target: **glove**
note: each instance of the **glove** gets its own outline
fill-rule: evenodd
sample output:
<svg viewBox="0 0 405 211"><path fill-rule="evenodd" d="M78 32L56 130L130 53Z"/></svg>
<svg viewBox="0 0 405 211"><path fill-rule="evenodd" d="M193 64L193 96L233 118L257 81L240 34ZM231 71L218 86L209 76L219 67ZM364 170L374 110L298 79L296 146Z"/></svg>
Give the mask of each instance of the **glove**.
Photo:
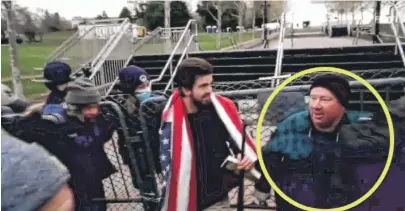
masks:
<svg viewBox="0 0 405 211"><path fill-rule="evenodd" d="M67 121L67 117L64 109L62 105L56 104L49 104L45 106L42 112L42 119L45 119L53 122L57 124L61 124L66 122Z"/></svg>
<svg viewBox="0 0 405 211"><path fill-rule="evenodd" d="M11 123L14 119L14 118L16 115L10 107L6 106L1 106L1 113L2 127Z"/></svg>
<svg viewBox="0 0 405 211"><path fill-rule="evenodd" d="M271 193L269 193L261 192L256 189L253 193L253 196L259 200L259 202L264 202L270 198L271 197Z"/></svg>

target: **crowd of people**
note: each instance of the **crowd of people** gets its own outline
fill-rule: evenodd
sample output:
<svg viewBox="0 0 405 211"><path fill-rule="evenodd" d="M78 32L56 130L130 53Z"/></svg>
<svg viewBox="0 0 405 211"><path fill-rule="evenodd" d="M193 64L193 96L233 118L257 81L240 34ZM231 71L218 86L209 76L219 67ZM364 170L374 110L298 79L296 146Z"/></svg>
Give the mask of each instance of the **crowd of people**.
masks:
<svg viewBox="0 0 405 211"><path fill-rule="evenodd" d="M100 104L102 97L90 79L85 77L71 78L72 71L68 64L61 62L51 62L44 67L44 83L51 92L43 103L33 106L16 98L8 87L2 85L2 209L11 211L30 210L49 210L104 211L108 209L105 202L92 200L96 198L105 198L103 180L118 172L104 150L104 146L121 127L113 115L101 114ZM380 113L349 111L351 89L347 80L337 74L325 74L314 79L309 90L309 102L306 109L291 114L278 124L267 145L263 147L263 158L270 175L283 192L299 203L316 208L333 208L343 206L361 197L373 186L383 168L388 153L389 135L386 118ZM162 108L159 143L152 150L159 159L155 167L163 177L163 196L156 210L169 211L231 210L228 195L229 191L236 187L242 171L252 179L255 184L254 196L260 201L269 200L271 188L258 165L255 143L250 135L243 132L244 126L234 101L213 92L213 66L206 60L199 58L186 58L180 65L174 79L177 87L167 100L166 106ZM372 197L351 210L396 210L405 207L405 202L401 197L405 192L405 182L401 182L405 176L405 97L388 103L395 129L395 145L394 158L385 181ZM119 71L119 90L128 96L123 107L128 118L137 118L140 106L146 100L154 97L150 84L150 75L139 66L128 66ZM124 163L132 169L139 168L139 164L131 162L129 152L139 145L129 146L119 133L119 151ZM299 210L276 194L277 211ZM235 165L224 165L225 160ZM140 188L133 181L134 188Z"/></svg>

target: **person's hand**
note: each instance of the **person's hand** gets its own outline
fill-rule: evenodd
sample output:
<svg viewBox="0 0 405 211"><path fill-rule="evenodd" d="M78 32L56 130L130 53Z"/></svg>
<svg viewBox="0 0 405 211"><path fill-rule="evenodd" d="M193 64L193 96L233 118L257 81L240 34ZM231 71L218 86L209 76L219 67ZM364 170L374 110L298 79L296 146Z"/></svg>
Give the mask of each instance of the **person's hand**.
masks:
<svg viewBox="0 0 405 211"><path fill-rule="evenodd" d="M254 162L251 160L246 156L245 155L243 159L241 159L241 154L239 154L238 153L237 158L239 162L238 166L237 167L238 170L242 170L249 171L254 167Z"/></svg>

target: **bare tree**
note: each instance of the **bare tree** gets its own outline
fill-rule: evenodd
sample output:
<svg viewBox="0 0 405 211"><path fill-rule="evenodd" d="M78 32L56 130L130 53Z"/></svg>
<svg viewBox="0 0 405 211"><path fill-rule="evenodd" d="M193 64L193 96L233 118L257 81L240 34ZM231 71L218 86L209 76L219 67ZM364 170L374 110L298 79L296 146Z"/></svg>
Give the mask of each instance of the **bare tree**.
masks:
<svg viewBox="0 0 405 211"><path fill-rule="evenodd" d="M14 26L15 22L15 15L12 1L2 1L3 4L6 9L7 13L7 26L9 42L9 50L10 64L12 72L12 76L13 90L17 97L25 101L25 97L23 93L23 88L21 79L21 75L20 71L18 67L17 44L16 43L16 34Z"/></svg>
<svg viewBox="0 0 405 211"><path fill-rule="evenodd" d="M234 9L234 8L238 11L237 14L232 13L234 12L229 12L230 15L238 18L239 33L238 34L239 38L239 42L243 40L243 30L242 30L244 26L243 22L244 18L244 15L246 11L246 5L244 1L233 1L233 5L227 5L226 9Z"/></svg>
<svg viewBox="0 0 405 211"><path fill-rule="evenodd" d="M171 39L172 36L171 35L172 33L170 27L170 14L171 10L170 5L171 1L168 0L164 2L164 13L165 11L164 20L164 27L167 33L166 36L166 40L165 44L166 52L170 52L172 40Z"/></svg>
<svg viewBox="0 0 405 211"><path fill-rule="evenodd" d="M217 22L216 44L216 49L219 49L220 47L221 36L222 28L222 20L223 6L224 2L222 1L202 1L202 6L201 8L206 10L209 15ZM215 8L217 12L217 16L216 16L212 13L210 9L211 7Z"/></svg>
<svg viewBox="0 0 405 211"><path fill-rule="evenodd" d="M268 5L271 5L269 6L270 8L266 11L268 11L268 15L269 20L280 20L281 16L285 11L287 3L287 1L268 1ZM262 1L263 2L262 5L264 5L264 2Z"/></svg>
<svg viewBox="0 0 405 211"><path fill-rule="evenodd" d="M372 2L368 1L337 1L333 2L330 2L326 3L326 8L333 13L337 13L339 17L339 21L341 24L343 15L345 15L346 17L346 21L348 20L347 15L348 15L349 11L352 15L352 22L354 25L355 19L355 13L360 11L362 16L364 11L370 8Z"/></svg>
<svg viewBox="0 0 405 211"><path fill-rule="evenodd" d="M253 5L252 6L252 28L254 29L256 25L256 17L263 17L263 11L262 6L264 2L260 1L252 1ZM255 37L255 33L252 33L252 39L256 38Z"/></svg>

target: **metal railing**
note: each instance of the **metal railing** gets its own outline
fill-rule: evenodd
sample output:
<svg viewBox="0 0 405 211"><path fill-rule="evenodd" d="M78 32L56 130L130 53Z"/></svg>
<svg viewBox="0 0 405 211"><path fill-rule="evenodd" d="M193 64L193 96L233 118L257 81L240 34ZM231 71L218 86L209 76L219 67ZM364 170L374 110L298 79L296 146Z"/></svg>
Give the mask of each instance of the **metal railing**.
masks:
<svg viewBox="0 0 405 211"><path fill-rule="evenodd" d="M71 49L80 42L83 38L87 36L97 28L94 26L86 30L84 33L80 34L80 31L77 32L73 35L66 41L63 43L50 54L45 60L45 64L52 61L59 60L65 60L66 58L62 57Z"/></svg>
<svg viewBox="0 0 405 211"><path fill-rule="evenodd" d="M280 31L279 38L277 54L275 71L274 72L274 76L280 76L282 67L282 61L284 54L284 37L286 29L285 24L285 13L283 13L281 17ZM272 81L272 87L279 84L279 80L274 81L273 79ZM277 83L274 83L275 82Z"/></svg>
<svg viewBox="0 0 405 211"><path fill-rule="evenodd" d="M150 33L147 37L143 38L142 39L139 43L135 43L135 46L133 52L127 57L126 61L123 66L124 67L128 66L132 59L133 55L134 51L135 52L141 47L147 43L152 39L158 35L162 28L160 27L158 27ZM106 96L110 94L113 89L115 85L119 80L119 78L117 75L114 80L112 82L103 84L98 86L99 91L101 91L107 89L104 94L104 96Z"/></svg>
<svg viewBox="0 0 405 211"><path fill-rule="evenodd" d="M399 9L405 6L404 2L399 2L401 3L393 4L392 4L389 11L389 15L391 15L392 16L391 21L391 27L393 32L395 36L396 46L397 44L395 52L399 51L403 63L405 68L405 57L404 50L402 46L395 22L398 21L399 27L402 31L402 32L405 36L405 28L404 23L399 14Z"/></svg>
<svg viewBox="0 0 405 211"><path fill-rule="evenodd" d="M95 26L97 25L95 24L105 23L106 25L111 24L115 24L125 20L125 18L115 18L117 19L99 20L95 19L87 20L87 23L96 25L86 30L85 30L84 34L82 31L78 30L70 37L60 45L45 59L45 63L52 61L56 59L62 55L60 54L62 54L70 48L74 46L78 42L86 36L91 32L94 32L95 29L100 27L100 25Z"/></svg>
<svg viewBox="0 0 405 211"><path fill-rule="evenodd" d="M153 31L149 37L145 39L140 42L135 46L133 54L136 55L148 55L163 54L167 53L168 54L172 53L172 47L177 44L180 39L182 34L186 27L179 27L163 28L159 27ZM181 51L181 48L176 49Z"/></svg>
<svg viewBox="0 0 405 211"><path fill-rule="evenodd" d="M114 34L112 37L110 37L106 44L104 46L96 57L92 60L92 64L91 66L92 68L96 66L101 61L102 63L102 60L103 56L107 50L108 49L115 43L116 43L117 39L118 38L123 35L126 29L131 26L130 20L127 17L122 23L119 29L119 33ZM94 72L93 75L95 74Z"/></svg>
<svg viewBox="0 0 405 211"><path fill-rule="evenodd" d="M249 95L256 95L263 92L270 92L275 90L275 87L267 87L263 88L253 88L236 90L228 90L226 91L218 90L215 92L223 96L228 96ZM395 78L386 78L372 79L368 79L367 82L373 86L378 86L382 84L388 84L392 85L399 84L405 84L405 78L397 77L393 77ZM306 91L310 88L311 84L306 84L302 85L295 85L287 86L283 88L283 91ZM355 89L364 88L364 85L360 82L356 80L353 80L349 81L351 88ZM273 80L278 78L275 77Z"/></svg>
<svg viewBox="0 0 405 211"><path fill-rule="evenodd" d="M99 91L102 95L106 92L106 87L113 82L116 78L118 71L125 66L128 61L128 55L131 55L133 49L132 32L132 25L129 21L122 24L119 32L113 37L109 41L102 50L93 61L91 70L92 74L89 78L94 81L95 85L98 87Z"/></svg>
<svg viewBox="0 0 405 211"><path fill-rule="evenodd" d="M197 36L198 34L198 29L196 20L192 19L190 19L187 24L179 40L173 50L170 56L160 74L157 79L152 79L150 83L150 86L151 88L153 83L161 81L167 70L168 70L172 63L172 61L180 45L183 41L187 33L190 30L191 33L191 27L194 23L195 28L195 32L194 35ZM198 50L198 42L196 42L196 47ZM173 77L173 72L170 73L172 73L171 77ZM195 39L190 39L189 41L190 43L190 40L194 40Z"/></svg>
<svg viewBox="0 0 405 211"><path fill-rule="evenodd" d="M197 35L195 34L193 34L190 38L180 57L174 70L172 75L163 92L165 95L171 85L173 89L173 84L174 78L177 73L179 67L184 58L184 57L188 57L188 52L189 46L190 46L192 41L194 40Z"/></svg>
<svg viewBox="0 0 405 211"><path fill-rule="evenodd" d="M121 63L124 65L120 65L120 68L114 70L114 74L109 74L115 78L103 84L97 85L99 92L105 95L109 95L114 88L115 84L119 81L119 79L116 73L123 67L128 66L132 60L133 55L143 55L148 54L152 52L157 53L161 53L165 51L167 47L162 45L167 45L167 42L171 42L170 45L176 43L177 48L170 52L173 53L177 53L180 49L181 51L180 44L186 42L189 37L189 44L187 44L185 48L190 49L191 43L194 39L194 35L192 40L189 36L186 36L190 25L186 25L185 27L181 27L163 28L159 27L152 31L149 36L140 41L136 43L134 48L131 52L129 56ZM165 50L160 49L152 49L158 45L165 48ZM172 66L171 61L169 66L172 74ZM169 37L167 37L167 33L170 33ZM163 39L164 43L160 43ZM156 52L153 50L158 50ZM184 34L184 36L180 36ZM198 50L198 44L197 47Z"/></svg>
<svg viewBox="0 0 405 211"><path fill-rule="evenodd" d="M52 61L64 61L71 66L72 70L76 72L86 65L91 64L96 64L92 61L110 44L112 39L118 35L121 31L118 31L123 24L129 24L124 21L127 19L114 19L114 21L108 20L109 21L104 20L104 21L95 20L88 25L83 26L89 29L84 28L80 30L71 37L55 50L45 61L45 63ZM98 24L91 25L93 22ZM102 24L102 22L107 22L106 24Z"/></svg>
<svg viewBox="0 0 405 211"><path fill-rule="evenodd" d="M71 43L77 42L78 38L79 40L81 36L79 31L77 31L71 36L55 49L45 58L45 64L49 62L49 61L53 61L57 56L58 54L68 47L68 45L71 45ZM87 32L91 30L90 28Z"/></svg>
<svg viewBox="0 0 405 211"><path fill-rule="evenodd" d="M145 38L144 38L135 46L134 51L135 52L140 48L150 41L151 40L159 35L159 34L162 29L162 27L157 27L157 28L153 30L150 34L150 35Z"/></svg>

